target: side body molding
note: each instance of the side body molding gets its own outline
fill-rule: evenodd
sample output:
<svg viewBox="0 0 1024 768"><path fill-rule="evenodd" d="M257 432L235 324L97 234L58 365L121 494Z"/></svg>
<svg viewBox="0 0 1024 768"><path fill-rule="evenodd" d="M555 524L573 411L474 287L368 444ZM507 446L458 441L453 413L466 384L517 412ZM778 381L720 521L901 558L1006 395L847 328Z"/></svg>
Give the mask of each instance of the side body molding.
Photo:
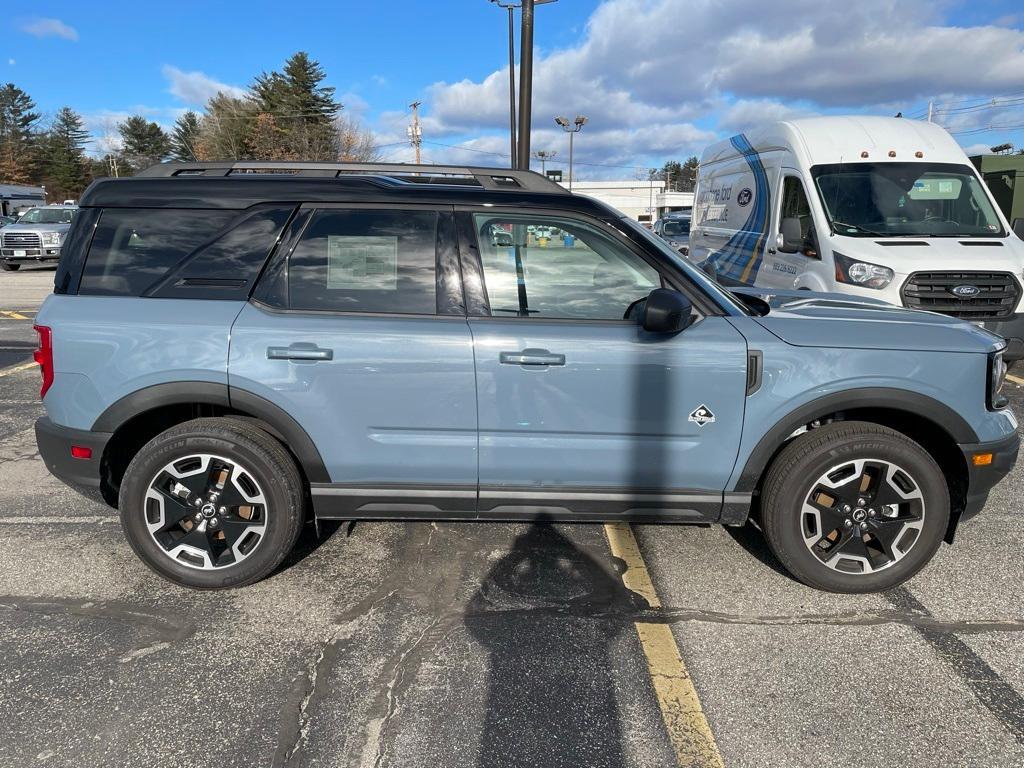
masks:
<svg viewBox="0 0 1024 768"><path fill-rule="evenodd" d="M150 410L171 405L199 404L220 406L244 412L261 420L284 441L298 459L310 483L328 483L330 478L317 448L303 428L285 411L265 398L237 388L210 382L170 382L144 388L122 398L111 405L100 415L91 427L91 431L112 433L133 417Z"/></svg>

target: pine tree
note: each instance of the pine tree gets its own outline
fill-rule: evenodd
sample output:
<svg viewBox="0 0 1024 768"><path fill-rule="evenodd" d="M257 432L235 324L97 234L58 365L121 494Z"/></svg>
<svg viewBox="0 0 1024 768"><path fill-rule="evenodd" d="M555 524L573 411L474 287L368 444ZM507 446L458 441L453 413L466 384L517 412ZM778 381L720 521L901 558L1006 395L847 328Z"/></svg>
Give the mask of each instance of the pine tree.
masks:
<svg viewBox="0 0 1024 768"><path fill-rule="evenodd" d="M163 161L170 154L171 148L170 138L156 122L147 121L143 116L133 115L118 126L123 142L123 154L126 161L134 170L139 170Z"/></svg>
<svg viewBox="0 0 1024 768"><path fill-rule="evenodd" d="M38 143L34 127L40 116L34 111L35 105L27 93L10 82L0 88L0 183L27 184L32 182L37 171L37 159Z"/></svg>
<svg viewBox="0 0 1024 768"><path fill-rule="evenodd" d="M170 137L172 159L184 161L194 161L199 158L196 154L200 131L200 123L199 116L193 111L187 111L179 117L176 121Z"/></svg>
<svg viewBox="0 0 1024 768"><path fill-rule="evenodd" d="M282 151L298 158L310 160L333 160L339 155L339 143L334 121L343 106L334 99L335 88L321 85L326 76L322 66L301 50L287 60L282 72L264 73L257 77L251 88L257 112L272 115L281 132Z"/></svg>
<svg viewBox="0 0 1024 768"><path fill-rule="evenodd" d="M43 140L42 166L48 192L54 197L62 199L72 198L77 199L85 187L88 174L85 147L89 139L89 135L80 116L68 107L63 107L57 113Z"/></svg>

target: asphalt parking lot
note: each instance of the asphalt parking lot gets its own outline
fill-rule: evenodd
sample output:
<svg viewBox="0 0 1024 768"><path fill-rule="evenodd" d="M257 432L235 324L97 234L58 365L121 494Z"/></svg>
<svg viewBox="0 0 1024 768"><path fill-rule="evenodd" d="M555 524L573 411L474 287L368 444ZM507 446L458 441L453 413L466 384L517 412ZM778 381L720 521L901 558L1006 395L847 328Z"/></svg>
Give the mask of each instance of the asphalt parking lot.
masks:
<svg viewBox="0 0 1024 768"><path fill-rule="evenodd" d="M1024 466L997 487L986 510L910 584L883 595L841 596L813 592L782 573L753 528L633 526L632 534L598 525L546 525L357 523L304 534L297 551L274 576L252 587L221 593L193 593L158 579L131 554L113 511L85 500L48 475L36 452L32 423L40 415L31 318L52 283L52 269L0 273L0 639L6 652L0 655L0 765L103 766L643 766L698 765L755 766L1021 766L1024 752ZM1008 385L1017 413L1024 413L1024 385ZM676 646L685 666L673 666Z"/></svg>

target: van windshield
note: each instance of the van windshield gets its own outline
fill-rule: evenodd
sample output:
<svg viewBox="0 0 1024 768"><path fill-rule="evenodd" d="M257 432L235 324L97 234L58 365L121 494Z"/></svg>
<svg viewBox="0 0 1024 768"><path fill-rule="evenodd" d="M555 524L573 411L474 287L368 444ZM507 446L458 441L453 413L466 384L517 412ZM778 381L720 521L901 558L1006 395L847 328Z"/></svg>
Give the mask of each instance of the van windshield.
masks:
<svg viewBox="0 0 1024 768"><path fill-rule="evenodd" d="M973 237L1000 237L1006 234L992 205L973 169L966 165L914 162L910 163L851 163L814 166L811 170L832 230L841 235L855 237Z"/></svg>

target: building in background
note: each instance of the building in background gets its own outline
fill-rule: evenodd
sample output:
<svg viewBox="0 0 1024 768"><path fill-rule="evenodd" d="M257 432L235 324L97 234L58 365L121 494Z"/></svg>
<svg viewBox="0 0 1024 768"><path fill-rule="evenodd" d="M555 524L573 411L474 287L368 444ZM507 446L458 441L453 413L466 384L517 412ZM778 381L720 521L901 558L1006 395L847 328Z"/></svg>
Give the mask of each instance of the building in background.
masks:
<svg viewBox="0 0 1024 768"><path fill-rule="evenodd" d="M612 181L575 180L573 184L573 192L595 198L617 209L626 215L642 223L650 225L667 212L686 211L692 208L694 195L690 192L665 192L665 182L660 180ZM568 182L560 182L564 187L568 188Z"/></svg>

